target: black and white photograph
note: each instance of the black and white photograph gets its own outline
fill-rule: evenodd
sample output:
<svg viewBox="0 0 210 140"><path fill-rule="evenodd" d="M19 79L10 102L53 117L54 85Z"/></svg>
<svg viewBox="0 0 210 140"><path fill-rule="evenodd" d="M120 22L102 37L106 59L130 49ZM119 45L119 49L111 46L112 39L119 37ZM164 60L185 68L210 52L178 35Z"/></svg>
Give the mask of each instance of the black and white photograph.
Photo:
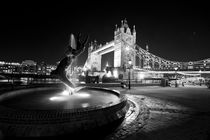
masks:
<svg viewBox="0 0 210 140"><path fill-rule="evenodd" d="M47 3L41 2L10 2L1 3L0 15L0 140L110 140L210 140L210 11L209 4L201 1L165 1L70 1L66 3L51 2Z"/></svg>

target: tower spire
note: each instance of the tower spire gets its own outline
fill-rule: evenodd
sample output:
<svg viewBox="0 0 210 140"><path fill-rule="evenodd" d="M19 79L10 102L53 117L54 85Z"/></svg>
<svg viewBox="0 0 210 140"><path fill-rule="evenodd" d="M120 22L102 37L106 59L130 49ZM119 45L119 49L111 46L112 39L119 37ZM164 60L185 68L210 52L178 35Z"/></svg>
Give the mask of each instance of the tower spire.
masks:
<svg viewBox="0 0 210 140"><path fill-rule="evenodd" d="M146 51L149 52L149 47L147 43L146 47Z"/></svg>
<svg viewBox="0 0 210 140"><path fill-rule="evenodd" d="M127 21L125 17L124 22L124 24L127 24Z"/></svg>
<svg viewBox="0 0 210 140"><path fill-rule="evenodd" d="M115 26L115 31L117 31L117 23Z"/></svg>
<svg viewBox="0 0 210 140"><path fill-rule="evenodd" d="M136 33L135 24L133 27L133 33Z"/></svg>
<svg viewBox="0 0 210 140"><path fill-rule="evenodd" d="M123 20L121 20L121 27L123 27L124 23L123 25Z"/></svg>
<svg viewBox="0 0 210 140"><path fill-rule="evenodd" d="M124 27L127 28L128 28L128 24L126 18L124 20Z"/></svg>

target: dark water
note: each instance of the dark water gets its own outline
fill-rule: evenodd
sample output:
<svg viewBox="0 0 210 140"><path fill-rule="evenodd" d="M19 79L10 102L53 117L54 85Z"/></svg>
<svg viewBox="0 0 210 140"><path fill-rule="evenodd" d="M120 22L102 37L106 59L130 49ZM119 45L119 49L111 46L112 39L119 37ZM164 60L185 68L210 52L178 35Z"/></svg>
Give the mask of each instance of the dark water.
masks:
<svg viewBox="0 0 210 140"><path fill-rule="evenodd" d="M119 103L120 99L117 96L106 91L99 90L89 89L82 90L72 95L70 95L67 91L59 89L48 89L44 88L40 90L33 89L35 90L30 90L24 93L25 94L20 94L6 98L0 102L0 106L1 105L11 108L19 109L36 110L45 110L62 109L66 109L83 108L101 105L114 104Z"/></svg>

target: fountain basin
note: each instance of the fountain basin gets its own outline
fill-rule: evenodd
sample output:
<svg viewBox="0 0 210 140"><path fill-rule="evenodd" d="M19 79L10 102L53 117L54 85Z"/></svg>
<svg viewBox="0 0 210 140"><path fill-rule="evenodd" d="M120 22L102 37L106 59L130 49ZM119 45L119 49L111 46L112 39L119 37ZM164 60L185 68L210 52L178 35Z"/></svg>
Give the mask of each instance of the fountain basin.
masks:
<svg viewBox="0 0 210 140"><path fill-rule="evenodd" d="M44 87L40 88L34 88L18 90L5 93L0 96L0 129L4 135L20 137L52 136L59 135L79 133L82 131L88 130L95 129L108 124L125 117L127 100L125 96L116 91L108 89L97 88L87 87L82 88L79 92L74 95L68 95L68 93L65 93L62 88L48 87Z"/></svg>

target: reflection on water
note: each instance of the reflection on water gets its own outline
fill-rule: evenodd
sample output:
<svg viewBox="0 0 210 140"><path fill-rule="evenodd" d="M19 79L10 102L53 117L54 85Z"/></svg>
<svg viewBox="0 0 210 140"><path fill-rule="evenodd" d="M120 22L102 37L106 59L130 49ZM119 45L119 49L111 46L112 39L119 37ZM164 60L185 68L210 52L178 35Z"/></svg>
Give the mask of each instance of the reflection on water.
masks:
<svg viewBox="0 0 210 140"><path fill-rule="evenodd" d="M64 101L66 98L62 96L58 97L60 96L58 96L49 98L51 101Z"/></svg>
<svg viewBox="0 0 210 140"><path fill-rule="evenodd" d="M79 99L87 98L91 97L91 94L83 92L79 92L77 93L71 94L71 91L67 90L64 90L64 91L58 94L58 96L54 96L49 98L50 101L66 101L64 100L68 101L70 97L72 101L72 99L81 98Z"/></svg>
<svg viewBox="0 0 210 140"><path fill-rule="evenodd" d="M75 96L77 96L81 98L87 98L91 96L91 94L84 92L78 92L80 93L76 93Z"/></svg>
<svg viewBox="0 0 210 140"><path fill-rule="evenodd" d="M63 93L62 91L60 95L65 96L69 96L70 94L70 92L68 90L64 90Z"/></svg>
<svg viewBox="0 0 210 140"><path fill-rule="evenodd" d="M84 103L80 105L83 107L84 108L89 107L89 103Z"/></svg>
<svg viewBox="0 0 210 140"><path fill-rule="evenodd" d="M29 92L12 97L1 101L0 104L11 108L22 109L37 110L43 110L48 109L46 110L53 109L51 110L58 109L68 109L83 108L93 106L105 105L112 103L112 104L116 104L120 102L120 100L117 96L106 91L97 90L83 89L78 92L74 93L76 94L69 95L69 92L65 90L57 89L46 89L44 90L38 90L40 91L33 90Z"/></svg>

